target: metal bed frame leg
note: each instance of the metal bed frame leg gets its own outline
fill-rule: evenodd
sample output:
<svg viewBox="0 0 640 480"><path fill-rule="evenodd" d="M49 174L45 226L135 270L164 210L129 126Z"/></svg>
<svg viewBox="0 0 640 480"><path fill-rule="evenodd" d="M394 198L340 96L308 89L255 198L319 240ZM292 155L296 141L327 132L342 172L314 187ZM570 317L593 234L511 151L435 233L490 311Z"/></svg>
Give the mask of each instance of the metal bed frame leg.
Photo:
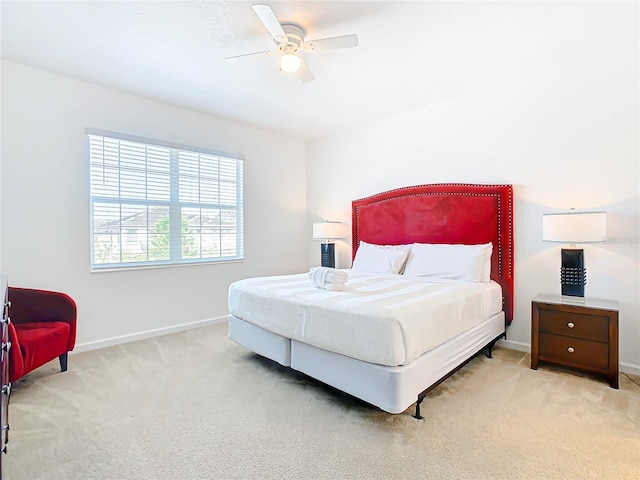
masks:
<svg viewBox="0 0 640 480"><path fill-rule="evenodd" d="M419 420L423 420L424 418L421 414L420 410L420 406L424 399L425 399L426 395L422 395L424 396L419 396L417 402L416 401L416 406L414 418L418 419Z"/></svg>
<svg viewBox="0 0 640 480"><path fill-rule="evenodd" d="M486 355L487 358L493 358L492 355L492 350L495 344L495 342L493 342L487 346Z"/></svg>
<svg viewBox="0 0 640 480"><path fill-rule="evenodd" d="M487 349L486 354L487 358L493 358L492 355L492 350L499 339L502 338L507 339L506 330L505 331L505 332L493 341L486 347Z"/></svg>

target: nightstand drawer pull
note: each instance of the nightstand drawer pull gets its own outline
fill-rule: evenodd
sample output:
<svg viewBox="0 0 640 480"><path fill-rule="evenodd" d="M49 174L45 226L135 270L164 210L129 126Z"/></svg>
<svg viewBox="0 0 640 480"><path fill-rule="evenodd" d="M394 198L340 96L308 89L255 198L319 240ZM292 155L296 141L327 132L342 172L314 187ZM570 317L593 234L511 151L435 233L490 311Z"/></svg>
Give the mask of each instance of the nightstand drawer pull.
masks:
<svg viewBox="0 0 640 480"><path fill-rule="evenodd" d="M575 351L576 350L572 347L570 347L566 350L570 353L574 353Z"/></svg>
<svg viewBox="0 0 640 480"><path fill-rule="evenodd" d="M572 329L573 327L574 329L575 325L573 322L569 322L567 325L568 327Z"/></svg>

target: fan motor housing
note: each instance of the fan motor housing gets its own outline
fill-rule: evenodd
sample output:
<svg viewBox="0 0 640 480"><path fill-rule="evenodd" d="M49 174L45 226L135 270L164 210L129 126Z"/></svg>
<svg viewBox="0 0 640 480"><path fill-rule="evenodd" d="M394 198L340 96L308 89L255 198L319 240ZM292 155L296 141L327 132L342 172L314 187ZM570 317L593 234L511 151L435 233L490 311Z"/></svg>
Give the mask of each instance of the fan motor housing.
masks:
<svg viewBox="0 0 640 480"><path fill-rule="evenodd" d="M274 42L282 49L283 46L288 47L292 47L297 50L304 41L305 32L304 28L300 25L293 23L283 23L281 25L288 38L287 42L278 43L275 39Z"/></svg>

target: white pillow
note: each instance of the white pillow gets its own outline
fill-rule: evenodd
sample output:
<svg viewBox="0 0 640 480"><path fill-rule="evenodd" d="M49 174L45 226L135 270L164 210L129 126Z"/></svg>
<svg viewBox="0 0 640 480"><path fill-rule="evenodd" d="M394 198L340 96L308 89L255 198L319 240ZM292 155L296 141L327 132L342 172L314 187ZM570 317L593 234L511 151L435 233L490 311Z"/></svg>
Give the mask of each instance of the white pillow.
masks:
<svg viewBox="0 0 640 480"><path fill-rule="evenodd" d="M421 244L417 243L412 246L404 271L404 275L411 276L431 276L443 279L462 280L476 282L490 282L492 243L476 245L448 244Z"/></svg>
<svg viewBox="0 0 640 480"><path fill-rule="evenodd" d="M380 245L370 244L360 240L359 247L354 258L352 270L371 273L398 274L400 272L406 261L411 245Z"/></svg>

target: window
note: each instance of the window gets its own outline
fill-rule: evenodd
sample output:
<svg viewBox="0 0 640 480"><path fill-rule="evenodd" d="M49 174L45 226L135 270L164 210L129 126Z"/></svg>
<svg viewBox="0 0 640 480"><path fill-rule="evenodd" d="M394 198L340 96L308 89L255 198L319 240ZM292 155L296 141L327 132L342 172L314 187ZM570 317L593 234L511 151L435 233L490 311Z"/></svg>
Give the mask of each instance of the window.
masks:
<svg viewBox="0 0 640 480"><path fill-rule="evenodd" d="M92 271L116 268L168 265L237 260L243 259L243 162L241 158L198 149L97 131L88 131L90 164L91 257Z"/></svg>

